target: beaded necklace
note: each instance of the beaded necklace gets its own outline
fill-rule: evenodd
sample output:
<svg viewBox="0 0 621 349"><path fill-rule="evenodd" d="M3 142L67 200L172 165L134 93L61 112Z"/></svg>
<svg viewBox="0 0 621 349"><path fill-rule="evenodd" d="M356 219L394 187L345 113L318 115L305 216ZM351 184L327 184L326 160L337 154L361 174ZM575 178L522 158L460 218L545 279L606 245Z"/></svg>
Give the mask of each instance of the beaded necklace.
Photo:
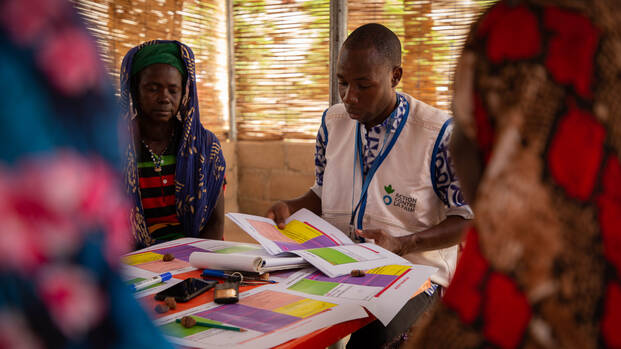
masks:
<svg viewBox="0 0 621 349"><path fill-rule="evenodd" d="M155 153L144 140L141 139L142 144L144 145L149 152L151 158L154 165L154 171L158 173L162 172L162 165L164 165L164 158L163 154L165 154L168 149L174 138L174 128L173 131L169 140L169 141L164 149L161 153L160 155L155 154Z"/></svg>

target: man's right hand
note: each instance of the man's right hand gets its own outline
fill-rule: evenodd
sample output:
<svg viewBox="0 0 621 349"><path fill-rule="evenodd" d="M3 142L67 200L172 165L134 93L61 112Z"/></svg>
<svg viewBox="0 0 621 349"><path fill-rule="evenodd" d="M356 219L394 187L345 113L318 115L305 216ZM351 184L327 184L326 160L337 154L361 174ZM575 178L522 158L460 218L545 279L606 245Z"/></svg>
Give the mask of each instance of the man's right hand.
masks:
<svg viewBox="0 0 621 349"><path fill-rule="evenodd" d="M274 220L277 225L279 229L284 229L285 225L285 220L291 215L289 207L287 203L282 201L275 202L265 215L268 218Z"/></svg>

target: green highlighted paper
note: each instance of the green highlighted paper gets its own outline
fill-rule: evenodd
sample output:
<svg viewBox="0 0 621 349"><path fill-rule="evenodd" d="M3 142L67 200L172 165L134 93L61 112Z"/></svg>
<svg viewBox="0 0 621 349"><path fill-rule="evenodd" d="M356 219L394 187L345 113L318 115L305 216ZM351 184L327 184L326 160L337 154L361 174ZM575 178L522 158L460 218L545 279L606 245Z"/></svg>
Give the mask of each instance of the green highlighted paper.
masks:
<svg viewBox="0 0 621 349"><path fill-rule="evenodd" d="M240 245L238 246L233 246L217 250L212 251L212 252L217 253L227 254L240 253L247 252L245 251L259 250L260 248L254 246Z"/></svg>
<svg viewBox="0 0 621 349"><path fill-rule="evenodd" d="M287 288L288 289L305 293L310 294L322 296L326 294L340 284L333 282L320 281L307 279L302 279L302 280Z"/></svg>
<svg viewBox="0 0 621 349"><path fill-rule="evenodd" d="M328 247L324 248L318 248L305 250L325 260L331 264L336 265L352 263L358 262L358 261L349 256L331 248Z"/></svg>
<svg viewBox="0 0 621 349"><path fill-rule="evenodd" d="M195 326L190 328L186 328L180 324L173 321L164 325L160 326L160 328L164 334L173 337L182 338L204 331L209 330L210 328L199 326Z"/></svg>
<svg viewBox="0 0 621 349"><path fill-rule="evenodd" d="M173 337L182 338L204 331L212 329L207 327L201 326L194 326L190 328L186 328L179 323L174 321L158 327L163 331L164 334ZM211 323L216 324L223 324L220 322L211 320L196 316L190 316L198 321Z"/></svg>

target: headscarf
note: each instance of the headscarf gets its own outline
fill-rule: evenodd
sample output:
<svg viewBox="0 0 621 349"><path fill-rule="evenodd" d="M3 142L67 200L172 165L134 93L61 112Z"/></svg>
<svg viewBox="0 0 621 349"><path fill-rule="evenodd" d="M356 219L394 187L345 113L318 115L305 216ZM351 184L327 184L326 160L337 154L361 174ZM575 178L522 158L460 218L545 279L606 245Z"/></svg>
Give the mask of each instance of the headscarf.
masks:
<svg viewBox="0 0 621 349"><path fill-rule="evenodd" d="M185 68L185 65L180 55L179 46L174 43L159 43L145 46L136 53L132 63L131 72L131 76L134 76L150 65L161 63L170 65L177 69L183 78L184 80L187 76L187 72Z"/></svg>
<svg viewBox="0 0 621 349"><path fill-rule="evenodd" d="M0 77L5 83L0 85L0 204L0 346L8 348L89 348L103 346L129 348L171 348L130 293L128 287L119 276L120 255L129 251L131 240L127 218L127 204L120 180L117 130L119 121L117 104L94 44L69 2L58 0L0 0Z"/></svg>
<svg viewBox="0 0 621 349"><path fill-rule="evenodd" d="M179 115L182 126L181 138L178 150L175 174L175 191L177 216L188 236L196 237L205 226L214 208L223 184L225 168L225 162L219 141L213 133L205 129L200 122L199 107L196 87L194 57L192 50L187 46L177 41L157 40L146 42L131 49L123 59L121 70L121 112L123 119L128 121L129 138L133 138L135 130L131 121L137 114L134 96L132 96L130 86L133 61L138 52L151 45L163 43L173 43L179 47L179 51L187 73L184 95L180 106ZM151 245L152 240L146 225L140 194L136 161L136 150L133 142L129 142L125 154L125 177L126 189L133 202L131 217L132 228L138 247Z"/></svg>
<svg viewBox="0 0 621 349"><path fill-rule="evenodd" d="M621 2L604 0L584 1L531 0L527 1L500 1L482 16L473 27L463 52L456 75L455 122L480 156L482 173L473 208L476 215L454 277L443 298L443 304L432 316L427 326L420 327L413 347L472 348L570 348L621 347L621 192L621 104L619 99L621 68Z"/></svg>

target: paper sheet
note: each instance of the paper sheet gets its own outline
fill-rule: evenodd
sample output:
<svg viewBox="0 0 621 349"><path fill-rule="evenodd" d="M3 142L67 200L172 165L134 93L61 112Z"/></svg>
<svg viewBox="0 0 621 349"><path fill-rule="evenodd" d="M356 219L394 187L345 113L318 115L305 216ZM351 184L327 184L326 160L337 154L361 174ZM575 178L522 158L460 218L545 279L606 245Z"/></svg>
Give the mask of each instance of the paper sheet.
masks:
<svg viewBox="0 0 621 349"><path fill-rule="evenodd" d="M122 259L123 263L122 272L125 280L129 283L133 280L147 279L166 272L170 272L174 275L197 269L189 263L191 253L197 252L210 252L214 255L223 257L230 256L242 256L241 259L247 258L252 261L259 256L268 265L260 267L267 270L284 268L279 264L285 264L282 258L272 256L258 244L243 243L227 241L191 238L180 239L156 245L125 255ZM173 278L164 285L160 285L138 292L138 295L155 293L179 281ZM287 254L287 263L299 263L298 267L305 267L309 264L304 262L302 258L291 254ZM165 262L161 259L168 252L176 258L172 261ZM272 273L272 279L280 279L277 274L288 275L284 273ZM268 264L275 262L276 266ZM219 269L212 266L211 269Z"/></svg>
<svg viewBox="0 0 621 349"><path fill-rule="evenodd" d="M229 213L225 215L232 220L256 240L271 254L275 255L280 253L313 248L337 246L353 244L350 238L339 230L310 211L306 209L301 209L288 218L285 222L287 226L282 230L278 229L274 221L270 219L262 217L237 213Z"/></svg>
<svg viewBox="0 0 621 349"><path fill-rule="evenodd" d="M301 209L288 218L284 229L278 229L273 220L267 218L237 213L230 213L226 215L254 238L270 253L277 254L288 252L298 255L330 277L349 274L351 270L358 269L364 270L384 265L395 264L409 264L407 260L377 245L370 243L355 244L348 236L318 216L306 209Z"/></svg>
<svg viewBox="0 0 621 349"><path fill-rule="evenodd" d="M261 273L276 270L299 268L310 265L301 257L285 257L259 256L255 254L226 254L210 252L193 252L190 256L190 264L194 267L221 270L243 271Z"/></svg>
<svg viewBox="0 0 621 349"><path fill-rule="evenodd" d="M364 270L391 264L409 264L410 262L403 258L379 246L372 243L362 243L360 244L320 248L305 250L299 250L293 252L306 260L314 266L330 277L336 277L342 275L348 275L353 269Z"/></svg>
<svg viewBox="0 0 621 349"><path fill-rule="evenodd" d="M195 251L206 251L202 248L194 246L195 243L203 241L204 239L186 238L176 240L156 245L127 254L122 259L123 265L123 273L133 277L145 275L141 271L149 272L151 276L158 275L170 271L173 275L187 272L197 269L190 265L189 260L190 254ZM176 259L164 263L163 256L168 253L172 254Z"/></svg>
<svg viewBox="0 0 621 349"><path fill-rule="evenodd" d="M431 275L436 272L438 268L407 263L399 265L388 265L366 271L365 276L361 277L342 276L335 278L330 278L313 268L303 269L290 276L287 280L275 285L275 289L289 291L299 295L313 296L328 302L349 302L364 306L386 326L410 298Z"/></svg>
<svg viewBox="0 0 621 349"><path fill-rule="evenodd" d="M238 304L220 305L212 302L169 316L158 319L156 323L173 343L199 348L266 348L275 346L325 327L346 321L366 317L366 313L359 305L336 302L329 302L318 300L312 297L296 295L286 291L279 291L270 286L262 286L240 294L240 300ZM176 323L175 319L180 318L187 315L191 315L226 325L244 328L247 332L238 332L197 326L187 329Z"/></svg>

